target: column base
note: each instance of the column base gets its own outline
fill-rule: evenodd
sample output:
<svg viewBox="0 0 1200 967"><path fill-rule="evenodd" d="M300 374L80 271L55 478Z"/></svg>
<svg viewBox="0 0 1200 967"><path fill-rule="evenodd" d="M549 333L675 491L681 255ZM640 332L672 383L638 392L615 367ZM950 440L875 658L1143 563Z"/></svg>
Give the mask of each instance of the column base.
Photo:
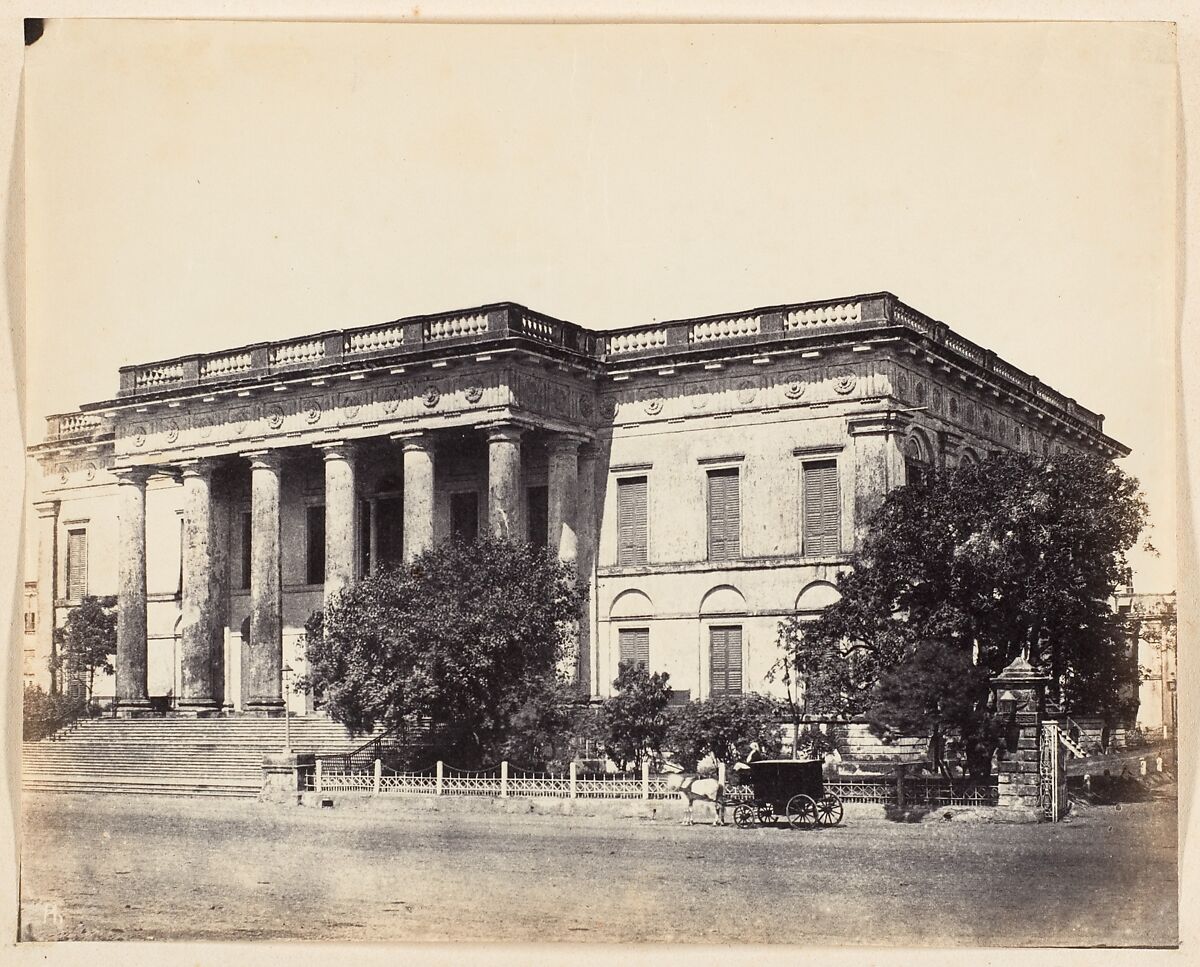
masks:
<svg viewBox="0 0 1200 967"><path fill-rule="evenodd" d="M243 706L242 714L264 717L284 717L285 707L282 699L252 699Z"/></svg>
<svg viewBox="0 0 1200 967"><path fill-rule="evenodd" d="M220 707L213 701L191 700L181 700L175 709L169 714L173 717L190 718L200 718L215 717L220 714Z"/></svg>
<svg viewBox="0 0 1200 967"><path fill-rule="evenodd" d="M115 704L115 716L119 718L152 717L159 715L148 699L118 699Z"/></svg>

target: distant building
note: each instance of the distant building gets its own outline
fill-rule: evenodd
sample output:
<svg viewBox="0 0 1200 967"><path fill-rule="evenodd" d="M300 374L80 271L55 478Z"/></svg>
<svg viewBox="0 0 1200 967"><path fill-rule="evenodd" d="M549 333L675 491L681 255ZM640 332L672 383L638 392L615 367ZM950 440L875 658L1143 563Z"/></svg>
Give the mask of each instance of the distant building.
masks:
<svg viewBox="0 0 1200 967"><path fill-rule="evenodd" d="M1138 693L1137 727L1145 733L1166 738L1174 736L1177 722L1176 697L1176 639L1177 619L1175 594L1144 594L1124 593L1117 596L1117 609L1126 619L1129 628L1131 644L1136 650L1141 677Z"/></svg>
<svg viewBox="0 0 1200 967"><path fill-rule="evenodd" d="M115 696L119 709L280 711L284 665L302 671L301 628L325 597L365 573L412 556L443 538L487 532L545 543L578 566L590 589L575 670L594 695L607 695L621 658L668 672L682 699L764 688L781 616L818 611L836 598L834 579L882 495L931 466L952 466L1011 449L1047 454L1064 447L1115 458L1129 451L1104 434L1101 417L886 293L595 332L507 303L125 367L117 397L49 418L46 441L31 447L44 487L35 504L36 583L27 588L27 676L43 677L53 628L85 594L120 594ZM287 698L299 712L307 699Z"/></svg>

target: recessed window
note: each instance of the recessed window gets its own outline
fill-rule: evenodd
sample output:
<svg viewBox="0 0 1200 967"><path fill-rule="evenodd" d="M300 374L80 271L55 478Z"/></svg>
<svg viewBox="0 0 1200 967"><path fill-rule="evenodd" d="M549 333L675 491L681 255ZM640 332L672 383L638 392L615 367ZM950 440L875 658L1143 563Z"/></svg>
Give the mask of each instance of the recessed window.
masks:
<svg viewBox="0 0 1200 967"><path fill-rule="evenodd" d="M80 600L88 595L88 550L87 531L83 529L68 530L66 572L67 596L69 600Z"/></svg>
<svg viewBox="0 0 1200 967"><path fill-rule="evenodd" d="M477 540L479 524L479 499L476 491L463 491L451 494L451 533L455 539L470 542Z"/></svg>
<svg viewBox="0 0 1200 967"><path fill-rule="evenodd" d="M714 696L742 694L742 626L710 627L710 693Z"/></svg>
<svg viewBox="0 0 1200 967"><path fill-rule="evenodd" d="M647 490L647 478L642 476L620 479L617 484L618 526L618 565L635 565L648 563Z"/></svg>
<svg viewBox="0 0 1200 967"><path fill-rule="evenodd" d="M241 590L249 590L251 583L252 561L252 516L250 512L242 512L239 519L240 529L239 559L240 567L238 586Z"/></svg>
<svg viewBox="0 0 1200 967"><path fill-rule="evenodd" d="M649 628L630 629L624 628L619 630L619 663L633 665L644 670L649 670Z"/></svg>
<svg viewBox="0 0 1200 967"><path fill-rule="evenodd" d="M325 535L326 513L324 505L311 505L306 508L306 583L312 585L325 583Z"/></svg>
<svg viewBox="0 0 1200 967"><path fill-rule="evenodd" d="M536 547L544 548L548 546L548 486L534 486L527 489L527 506L528 538L530 543Z"/></svg>
<svg viewBox="0 0 1200 967"><path fill-rule="evenodd" d="M837 554L840 549L840 506L837 464L836 460L815 460L802 463L802 544L803 554L810 556Z"/></svg>
<svg viewBox="0 0 1200 967"><path fill-rule="evenodd" d="M740 481L738 468L711 470L707 474L708 490L708 555L710 560L728 560L740 557Z"/></svg>

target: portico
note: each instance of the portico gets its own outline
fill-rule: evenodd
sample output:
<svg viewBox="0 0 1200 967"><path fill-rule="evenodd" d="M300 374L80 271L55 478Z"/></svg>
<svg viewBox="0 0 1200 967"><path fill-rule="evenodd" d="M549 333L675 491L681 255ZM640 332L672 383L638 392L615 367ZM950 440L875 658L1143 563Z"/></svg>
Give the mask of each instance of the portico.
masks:
<svg viewBox="0 0 1200 967"><path fill-rule="evenodd" d="M219 712L229 684L224 645L232 608L248 592L248 634L240 643L241 694L227 704L258 715L283 714L284 599L301 598L315 608L368 572L398 562L397 544L406 562L446 537L494 536L523 541L544 539L565 563L579 562L579 494L594 494L594 485L580 476L594 473L594 463L579 455L587 437L557 432L527 420L485 421L466 428L425 428L294 446L266 446L229 454L143 464L122 471L118 671L118 715L148 712L144 502L146 482L154 475L176 478L182 491L180 692L173 708L180 714L207 715ZM250 549L238 548L250 571L231 599L231 543L238 543L228 524L248 497ZM293 536L303 528L303 540L285 549L284 531ZM308 559L318 549L321 561Z"/></svg>

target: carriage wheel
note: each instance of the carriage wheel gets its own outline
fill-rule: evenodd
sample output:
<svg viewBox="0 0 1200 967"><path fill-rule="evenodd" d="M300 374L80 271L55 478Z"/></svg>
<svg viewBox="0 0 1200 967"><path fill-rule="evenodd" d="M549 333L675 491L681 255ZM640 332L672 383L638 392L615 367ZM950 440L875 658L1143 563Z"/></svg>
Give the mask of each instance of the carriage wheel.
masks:
<svg viewBox="0 0 1200 967"><path fill-rule="evenodd" d="M773 806L768 803L763 803L758 805L758 820L760 824L767 825L772 825L775 821L775 815Z"/></svg>
<svg viewBox="0 0 1200 967"><path fill-rule="evenodd" d="M843 817L843 806L839 797L831 793L826 793L816 804L816 818L819 825L825 827L837 826Z"/></svg>
<svg viewBox="0 0 1200 967"><path fill-rule="evenodd" d="M813 827L817 821L817 806L812 798L804 794L798 794L789 800L787 806L787 818L791 827L795 829L805 829Z"/></svg>
<svg viewBox="0 0 1200 967"><path fill-rule="evenodd" d="M755 825L756 817L756 811L753 805L745 803L741 803L735 807L733 815L735 825L739 828L750 828Z"/></svg>

